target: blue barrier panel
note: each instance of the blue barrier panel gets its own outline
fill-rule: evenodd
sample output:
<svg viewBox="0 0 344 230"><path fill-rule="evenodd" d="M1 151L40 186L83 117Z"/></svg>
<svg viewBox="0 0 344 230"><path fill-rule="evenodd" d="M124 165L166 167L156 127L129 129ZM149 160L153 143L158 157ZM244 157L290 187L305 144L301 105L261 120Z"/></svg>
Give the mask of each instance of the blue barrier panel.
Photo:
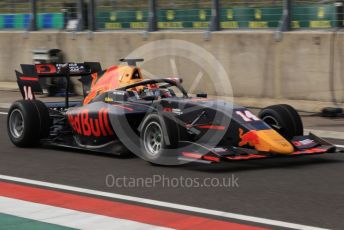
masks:
<svg viewBox="0 0 344 230"><path fill-rule="evenodd" d="M45 14L42 14L42 18L43 22L42 24L42 28L47 29L48 27L48 29L52 28L53 14L49 13Z"/></svg>
<svg viewBox="0 0 344 230"><path fill-rule="evenodd" d="M29 13L19 13L17 14L0 14L0 29L27 29L30 25L31 14ZM38 28L45 29L63 29L64 21L64 15L61 13L40 13L42 14L38 14L38 20L37 22Z"/></svg>
<svg viewBox="0 0 344 230"><path fill-rule="evenodd" d="M3 21L4 25L3 28L14 28L14 23L15 15L13 14L7 14L9 15L4 15L4 23Z"/></svg>
<svg viewBox="0 0 344 230"><path fill-rule="evenodd" d="M31 14L24 14L23 27L24 28L28 28L30 24L31 16Z"/></svg>

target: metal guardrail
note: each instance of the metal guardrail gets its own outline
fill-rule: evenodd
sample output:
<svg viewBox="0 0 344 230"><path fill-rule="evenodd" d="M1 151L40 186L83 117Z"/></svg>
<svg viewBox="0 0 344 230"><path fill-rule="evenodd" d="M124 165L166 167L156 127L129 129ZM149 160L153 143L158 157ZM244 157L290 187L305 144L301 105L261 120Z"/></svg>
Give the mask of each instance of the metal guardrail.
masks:
<svg viewBox="0 0 344 230"><path fill-rule="evenodd" d="M325 29L343 27L343 0L323 0L319 1L311 0L251 0L247 1L241 0L156 0L40 0L1 0L0 5L0 29L63 29L82 30L86 29L93 30L109 30L128 29L153 31L167 29L197 29L213 31L231 29L270 29L286 31L292 29Z"/></svg>

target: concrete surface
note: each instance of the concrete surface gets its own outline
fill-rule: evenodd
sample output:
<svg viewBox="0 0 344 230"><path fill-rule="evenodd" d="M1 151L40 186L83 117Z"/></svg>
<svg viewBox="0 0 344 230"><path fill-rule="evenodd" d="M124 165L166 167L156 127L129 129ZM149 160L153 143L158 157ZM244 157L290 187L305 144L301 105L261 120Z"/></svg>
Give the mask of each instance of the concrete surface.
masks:
<svg viewBox="0 0 344 230"><path fill-rule="evenodd" d="M331 101L331 84L336 92L335 96L337 100L343 101L344 81L343 77L344 71L343 63L344 53L344 33L323 32L319 31L311 32L292 32L284 33L281 41L275 40L273 31L224 31L211 33L210 39L206 41L204 32L197 31L191 32L179 32L163 31L145 34L141 32L102 32L92 33L84 32L80 33L54 32L14 32L0 32L0 81L15 81L14 69L18 69L21 63L32 63L32 48L59 48L65 52L67 61L81 62L86 61L100 61L104 68L117 63L118 59L126 56L136 49L150 42L159 40L174 39L190 42L203 48L215 57L228 74L234 94L237 97L297 99L323 101ZM158 57L161 52L174 51L167 45L161 49L149 52L146 56L157 57L141 65L146 71L157 76L173 76L177 74L184 79L186 88L190 88L198 73L203 70L204 74L197 88L197 92L205 91L213 95L228 95L231 91L227 85L219 89L215 87L216 83L222 85L221 79L216 79L217 71L206 72L210 67L202 62L194 62L198 57L190 51L191 62L187 57L179 57L175 58L170 56Z"/></svg>
<svg viewBox="0 0 344 230"><path fill-rule="evenodd" d="M3 91L19 91L19 89L17 83L18 82L0 82L0 90Z"/></svg>

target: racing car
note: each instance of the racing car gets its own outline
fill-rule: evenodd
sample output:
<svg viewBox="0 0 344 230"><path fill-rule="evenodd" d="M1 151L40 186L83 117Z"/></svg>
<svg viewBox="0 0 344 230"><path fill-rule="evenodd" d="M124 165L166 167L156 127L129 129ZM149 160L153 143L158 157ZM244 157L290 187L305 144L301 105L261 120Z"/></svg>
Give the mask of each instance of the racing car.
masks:
<svg viewBox="0 0 344 230"><path fill-rule="evenodd" d="M40 145L59 146L120 155L125 155L133 153L154 164L176 164L188 162L211 163L280 157L292 157L336 152L335 146L311 133L304 136L302 120L295 109L286 104L272 105L261 110L257 116L247 108L220 100L209 99L205 93L191 97L184 88L180 78L170 78L146 79L142 76L140 67L135 64L144 59L121 59L125 64L111 67L103 70L100 64L95 62L56 64L21 65L22 73L16 70L17 80L23 99L14 102L10 108L7 120L8 134L13 144L19 147L30 147ZM65 77L67 81L66 92L71 78L78 77L83 86L83 101L70 101L67 93L64 102L43 102L36 99L36 95L42 91L38 79L47 77Z"/></svg>

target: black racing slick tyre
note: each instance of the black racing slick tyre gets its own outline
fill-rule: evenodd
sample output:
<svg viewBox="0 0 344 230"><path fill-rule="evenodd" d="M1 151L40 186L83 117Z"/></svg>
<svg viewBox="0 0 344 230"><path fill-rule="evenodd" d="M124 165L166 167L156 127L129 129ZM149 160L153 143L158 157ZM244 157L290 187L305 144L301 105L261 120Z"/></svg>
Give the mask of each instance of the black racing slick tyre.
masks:
<svg viewBox="0 0 344 230"><path fill-rule="evenodd" d="M7 122L7 128L8 134L10 139L13 144L19 147L29 147L36 146L39 142L41 138L45 138L49 135L50 121L49 113L48 109L43 102L36 100L20 100L13 103L8 113Z"/></svg>
<svg viewBox="0 0 344 230"><path fill-rule="evenodd" d="M279 104L277 105L273 105L265 108L261 110L258 116L266 123L278 132L283 136L288 139L290 139L295 136L303 136L303 124L300 116L296 110L292 106L285 104Z"/></svg>
<svg viewBox="0 0 344 230"><path fill-rule="evenodd" d="M175 164L177 160L176 159L175 151L172 150L177 147L179 138L177 125L173 121L168 118L167 119L155 113L147 115L142 123L142 127L140 132L141 142L141 147L143 158L154 165L168 165Z"/></svg>

